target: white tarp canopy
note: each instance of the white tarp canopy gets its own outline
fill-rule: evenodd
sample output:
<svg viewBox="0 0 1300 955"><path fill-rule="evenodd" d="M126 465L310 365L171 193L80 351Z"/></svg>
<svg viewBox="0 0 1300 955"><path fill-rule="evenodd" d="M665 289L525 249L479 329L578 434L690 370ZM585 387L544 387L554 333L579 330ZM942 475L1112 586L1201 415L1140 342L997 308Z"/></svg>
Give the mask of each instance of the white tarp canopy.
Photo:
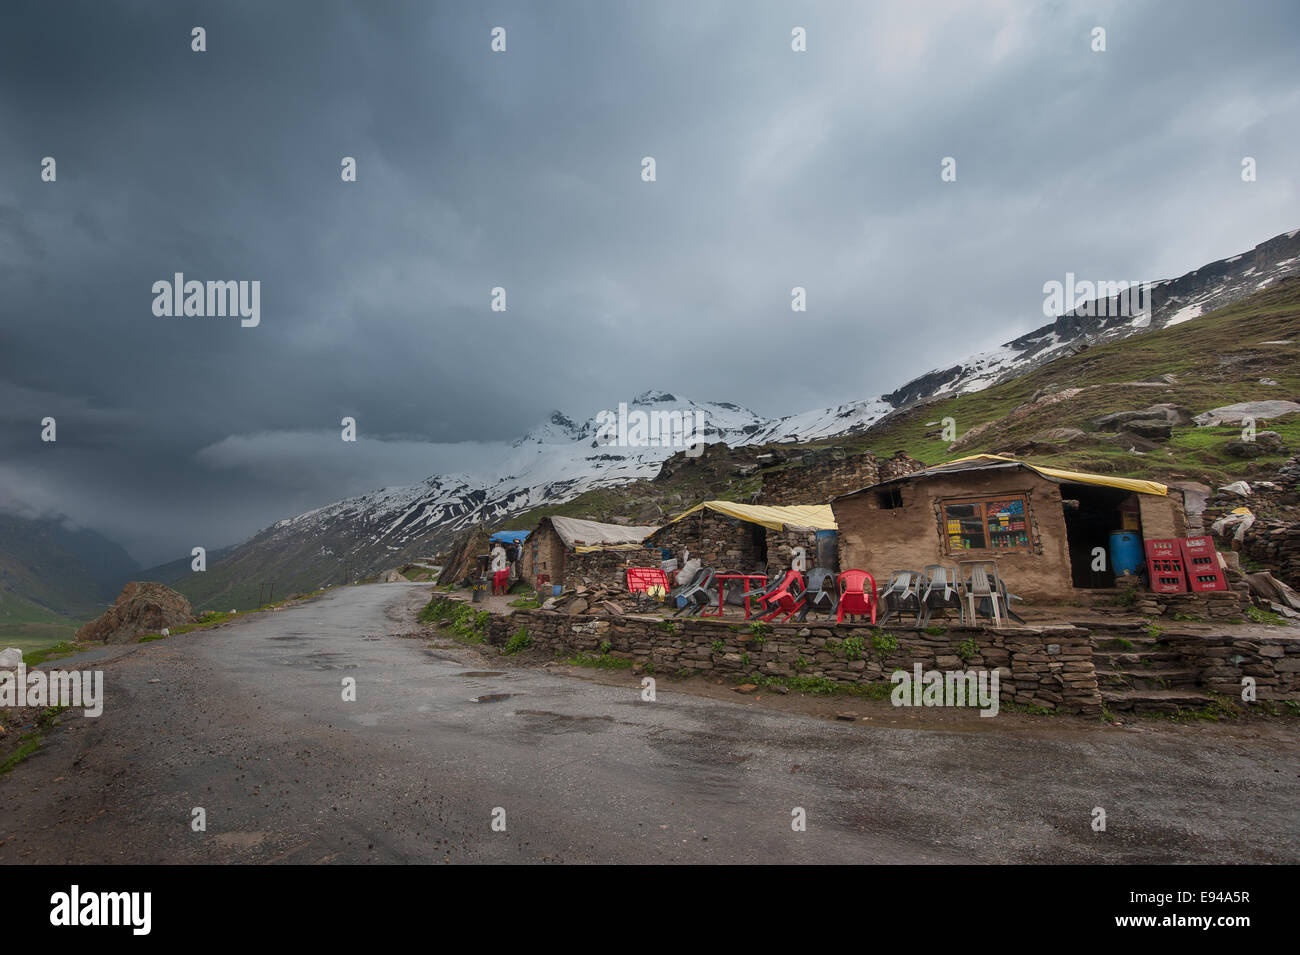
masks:
<svg viewBox="0 0 1300 955"><path fill-rule="evenodd" d="M578 546L595 547L604 547L624 545L639 545L647 537L654 533L659 528L654 526L627 526L566 517L555 516L547 519L567 548L573 548Z"/></svg>

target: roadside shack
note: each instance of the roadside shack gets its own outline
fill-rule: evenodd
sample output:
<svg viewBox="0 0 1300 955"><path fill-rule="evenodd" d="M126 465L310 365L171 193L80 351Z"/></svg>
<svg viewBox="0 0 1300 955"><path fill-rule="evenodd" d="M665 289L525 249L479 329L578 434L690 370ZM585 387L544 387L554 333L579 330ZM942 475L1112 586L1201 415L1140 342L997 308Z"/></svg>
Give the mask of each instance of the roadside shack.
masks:
<svg viewBox="0 0 1300 955"><path fill-rule="evenodd" d="M807 568L821 565L818 560L819 534L823 554L834 562L836 521L830 505L803 505L769 506L717 500L701 502L679 515L648 538L646 543L679 560L685 550L705 567L736 572L771 574L789 568L796 548L804 550Z"/></svg>
<svg viewBox="0 0 1300 955"><path fill-rule="evenodd" d="M1037 466L1008 457L983 454L958 459L838 496L830 503L839 531L841 565L866 569L882 580L895 570L919 570L929 564L951 564L970 559L993 558L1014 592L1029 598L1069 599L1075 589L1113 587L1117 571L1139 567L1131 559L1142 538L1186 537L1187 525L1180 493L1155 482ZM1134 538L1120 555L1112 545L1116 534ZM1098 547L1107 557L1097 561Z"/></svg>

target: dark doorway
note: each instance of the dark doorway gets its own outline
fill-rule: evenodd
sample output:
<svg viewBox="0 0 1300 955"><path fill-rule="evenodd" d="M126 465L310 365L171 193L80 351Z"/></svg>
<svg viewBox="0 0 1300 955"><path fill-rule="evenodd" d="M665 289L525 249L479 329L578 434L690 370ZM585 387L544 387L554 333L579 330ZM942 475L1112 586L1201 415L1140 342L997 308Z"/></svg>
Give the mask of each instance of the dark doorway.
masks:
<svg viewBox="0 0 1300 955"><path fill-rule="evenodd" d="M1064 512L1073 586L1077 588L1109 588L1114 586L1115 578L1109 555L1110 533L1122 528L1121 504L1129 497L1129 492L1115 488L1081 484L1061 484L1061 492L1064 503ZM1093 570L1094 548L1102 548L1107 554L1103 571Z"/></svg>
<svg viewBox="0 0 1300 955"><path fill-rule="evenodd" d="M756 556L753 568L743 568L746 570L761 569L765 572L768 557L767 548L767 528L761 525L746 522L744 526L748 528L751 538L751 550Z"/></svg>

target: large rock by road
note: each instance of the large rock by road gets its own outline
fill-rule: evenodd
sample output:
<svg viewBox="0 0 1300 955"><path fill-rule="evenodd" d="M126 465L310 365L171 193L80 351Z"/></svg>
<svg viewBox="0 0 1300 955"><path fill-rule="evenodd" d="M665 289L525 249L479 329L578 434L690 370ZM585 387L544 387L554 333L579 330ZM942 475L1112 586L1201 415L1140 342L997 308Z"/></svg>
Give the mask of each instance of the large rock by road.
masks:
<svg viewBox="0 0 1300 955"><path fill-rule="evenodd" d="M76 641L100 641L111 644L129 643L144 635L192 623L194 619L192 608L186 597L162 584L154 582L130 582L125 587L113 605L105 614L81 627L75 634Z"/></svg>

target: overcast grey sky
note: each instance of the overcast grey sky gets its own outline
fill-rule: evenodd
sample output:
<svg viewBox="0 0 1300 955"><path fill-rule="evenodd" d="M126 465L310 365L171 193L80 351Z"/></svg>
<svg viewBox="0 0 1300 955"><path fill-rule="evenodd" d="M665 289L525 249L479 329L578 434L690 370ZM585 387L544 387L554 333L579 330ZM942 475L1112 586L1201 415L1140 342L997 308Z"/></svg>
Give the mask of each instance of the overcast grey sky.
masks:
<svg viewBox="0 0 1300 955"><path fill-rule="evenodd" d="M1042 283L1067 273L1117 280L1171 277L1300 226L1300 8L1293 2L1042 3L466 2L7 2L0 20L0 507L62 512L123 542L142 563L185 556L194 540L230 544L277 519L367 488L412 482L456 464L430 443L513 439L557 407L580 419L651 387L781 415L870 396L1042 324ZM242 329L237 319L154 317L152 284L178 272L192 279L260 280L261 325ZM370 450L349 456L337 435L341 416L355 415ZM40 418L57 417L58 444L40 443ZM789 311L794 285L808 288L808 313ZM493 286L507 288L508 312L488 310ZM341 157L357 158L358 182L341 182ZM942 157L957 158L957 182L940 182ZM207 52L191 52L191 27L207 29ZM1239 164L1255 156L1259 181L1242 183ZM641 157L655 157L657 182L641 181ZM807 29L807 52L791 51L792 27ZM1107 52L1090 50L1092 27L1106 28ZM40 181L44 156L57 159L57 182ZM506 28L507 52L490 51L494 26Z"/></svg>

